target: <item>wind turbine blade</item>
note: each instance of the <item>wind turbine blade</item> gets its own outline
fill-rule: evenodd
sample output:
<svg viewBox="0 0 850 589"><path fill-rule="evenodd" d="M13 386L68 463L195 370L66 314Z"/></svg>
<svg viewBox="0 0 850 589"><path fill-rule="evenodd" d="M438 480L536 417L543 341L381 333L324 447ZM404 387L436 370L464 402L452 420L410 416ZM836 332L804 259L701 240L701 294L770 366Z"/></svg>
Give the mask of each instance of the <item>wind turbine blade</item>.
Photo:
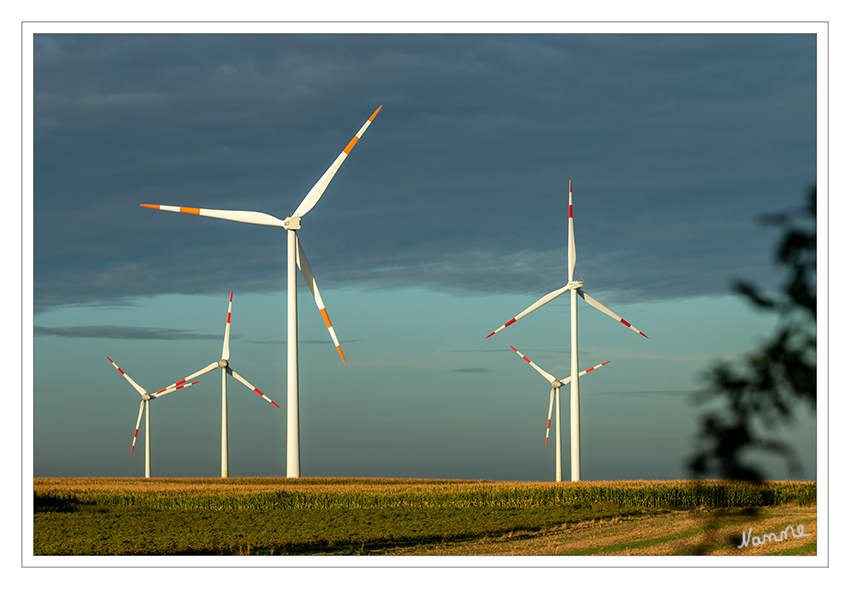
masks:
<svg viewBox="0 0 850 589"><path fill-rule="evenodd" d="M229 220L246 223L284 227L284 221L265 213L250 211L222 210L184 207L167 205L141 204L140 206L148 208L156 209L173 212L178 212Z"/></svg>
<svg viewBox="0 0 850 589"><path fill-rule="evenodd" d="M143 396L146 394L146 390L141 387L128 375L116 364L107 356L107 359L124 377L139 393L139 394Z"/></svg>
<svg viewBox="0 0 850 589"><path fill-rule="evenodd" d="M150 396L157 398L164 395L186 387L191 386L198 383L199 381L189 383L180 385L172 388L171 387L167 387Z"/></svg>
<svg viewBox="0 0 850 589"><path fill-rule="evenodd" d="M548 447L549 431L550 431L551 417L555 392L555 387L552 387L550 394L549 408L548 413L547 421L546 438L545 446Z"/></svg>
<svg viewBox="0 0 850 589"><path fill-rule="evenodd" d="M533 304L522 312L487 336L484 338L486 339L497 333L506 327L512 324L521 318L554 299L570 289L569 284L563 287L546 295Z"/></svg>
<svg viewBox="0 0 850 589"><path fill-rule="evenodd" d="M133 440L131 448L131 454L133 453L137 437L139 427L142 416L145 406L145 402L146 401L142 400L139 407L139 411L136 424L135 429Z"/></svg>
<svg viewBox="0 0 850 589"><path fill-rule="evenodd" d="M572 198L571 179L569 182L569 201L568 240L568 274L570 283L574 278L574 272L576 261L576 254L574 230L573 224L572 203Z"/></svg>
<svg viewBox="0 0 850 589"><path fill-rule="evenodd" d="M226 324L222 354L222 360L229 360L229 341L230 329L231 315L232 303L233 291L231 291L230 296L230 301L228 307L227 319Z"/></svg>
<svg viewBox="0 0 850 589"><path fill-rule="evenodd" d="M346 361L322 299L316 282L299 239L296 234L296 262L313 296L319 310L329 331L334 344L345 365Z"/></svg>
<svg viewBox="0 0 850 589"><path fill-rule="evenodd" d="M207 373L219 367L219 362L214 362L209 365L203 369L196 372L180 380L157 392L152 396L157 396L161 394L165 394L164 392L170 389L171 391L176 390L179 386L192 379L199 376Z"/></svg>
<svg viewBox="0 0 850 589"><path fill-rule="evenodd" d="M293 214L292 217L301 217L311 210L318 201L341 165L355 145L383 106L381 105L366 122L350 142L307 194Z"/></svg>
<svg viewBox="0 0 850 589"><path fill-rule="evenodd" d="M512 346L510 346L514 351L539 373L550 383L558 381L555 377L543 370L520 352Z"/></svg>
<svg viewBox="0 0 850 589"><path fill-rule="evenodd" d="M276 407L281 408L267 396L256 388L246 380L236 373L228 366L225 371L242 383L247 387L261 396L266 400Z"/></svg>
<svg viewBox="0 0 850 589"><path fill-rule="evenodd" d="M593 298L581 289L577 289L577 294L592 306L613 318L646 338L649 338L645 334L626 321Z"/></svg>
<svg viewBox="0 0 850 589"><path fill-rule="evenodd" d="M611 362L607 361L587 369L579 373L577 377L580 377ZM567 384L571 381L571 377L567 377L559 382Z"/></svg>

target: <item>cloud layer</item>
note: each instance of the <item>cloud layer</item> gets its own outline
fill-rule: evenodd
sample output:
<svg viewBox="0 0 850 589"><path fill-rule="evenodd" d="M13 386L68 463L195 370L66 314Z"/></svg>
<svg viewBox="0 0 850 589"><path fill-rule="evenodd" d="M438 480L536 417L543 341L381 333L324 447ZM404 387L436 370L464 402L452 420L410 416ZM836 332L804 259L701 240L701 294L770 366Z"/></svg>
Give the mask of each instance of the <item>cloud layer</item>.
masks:
<svg viewBox="0 0 850 589"><path fill-rule="evenodd" d="M284 289L285 237L283 230L142 209L140 203L262 211L282 218L289 214L375 108L384 107L298 232L322 289L351 286L368 289L416 286L459 294L548 292L566 282L567 184L573 179L578 266L590 293L606 292L606 302L662 300L726 293L732 275L772 283L771 248L776 234L753 223L757 215L797 205L816 174L815 36L788 35L37 35L35 40L34 203L35 304L37 312L67 304L119 303L163 293L205 294L233 288L258 292Z"/></svg>

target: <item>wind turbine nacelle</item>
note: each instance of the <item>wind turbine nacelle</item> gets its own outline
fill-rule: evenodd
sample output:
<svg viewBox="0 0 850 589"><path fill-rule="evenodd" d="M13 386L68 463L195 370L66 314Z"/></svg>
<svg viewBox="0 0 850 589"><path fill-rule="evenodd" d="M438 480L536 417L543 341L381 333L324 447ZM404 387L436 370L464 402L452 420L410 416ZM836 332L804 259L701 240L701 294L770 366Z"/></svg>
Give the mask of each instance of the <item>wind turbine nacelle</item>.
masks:
<svg viewBox="0 0 850 589"><path fill-rule="evenodd" d="M301 218L296 216L294 217L287 217L284 221L284 228L288 230L297 230L301 228Z"/></svg>

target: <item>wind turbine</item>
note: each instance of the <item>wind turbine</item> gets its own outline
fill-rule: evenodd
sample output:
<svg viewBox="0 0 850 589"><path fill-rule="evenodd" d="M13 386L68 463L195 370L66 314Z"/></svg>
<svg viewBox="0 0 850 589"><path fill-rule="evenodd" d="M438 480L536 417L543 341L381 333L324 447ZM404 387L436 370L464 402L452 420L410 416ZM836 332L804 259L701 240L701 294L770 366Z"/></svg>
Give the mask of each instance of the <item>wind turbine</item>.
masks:
<svg viewBox="0 0 850 589"><path fill-rule="evenodd" d="M550 383L552 388L550 394L545 446L548 447L548 443L553 403L553 398L556 406L556 481L561 481L561 437L560 414L560 387L572 381L572 376L559 380L544 370L543 370L528 358L512 346L510 346L513 350ZM607 361L587 369L579 373L578 378L611 362Z"/></svg>
<svg viewBox="0 0 850 589"><path fill-rule="evenodd" d="M578 371L577 332L577 295L581 296L587 303L618 321L644 337L649 337L613 312L581 289L584 284L583 280L574 280L574 272L576 261L575 239L573 225L571 179L569 185L569 224L568 247L568 282L565 286L546 295L516 316L487 336L486 339L564 293L570 291L571 341L571 393L570 397L571 419L571 481L580 481L579 393L578 380L576 376Z"/></svg>
<svg viewBox="0 0 850 589"><path fill-rule="evenodd" d="M227 383L226 376L229 374L276 407L280 408L276 403L233 370L229 363L230 354L229 341L233 293L231 290L221 359L208 365L204 368L170 386L175 386L209 372L217 368L221 368L222 396L221 441L221 478L228 478L228 450L227 427Z"/></svg>
<svg viewBox="0 0 850 589"><path fill-rule="evenodd" d="M153 394L149 394L141 387L113 361L107 355L107 359L141 395L142 399L139 409L131 450L131 454L133 453L140 423L143 411L145 414L145 448L146 452L145 465L145 477L150 479L150 409L149 405L150 401L164 395L192 385L197 384L197 382L193 382L184 384L185 380L167 387Z"/></svg>
<svg viewBox="0 0 850 589"><path fill-rule="evenodd" d="M301 218L313 208L350 152L381 109L381 104L307 194L291 216L283 220L263 212L190 208L175 206L143 204L139 206L175 212L180 212L247 223L280 227L287 229L287 456L286 471L289 478L300 478L300 447L298 398L298 353L297 320L296 265L300 268L344 364L346 362L300 242L295 233L301 227Z"/></svg>

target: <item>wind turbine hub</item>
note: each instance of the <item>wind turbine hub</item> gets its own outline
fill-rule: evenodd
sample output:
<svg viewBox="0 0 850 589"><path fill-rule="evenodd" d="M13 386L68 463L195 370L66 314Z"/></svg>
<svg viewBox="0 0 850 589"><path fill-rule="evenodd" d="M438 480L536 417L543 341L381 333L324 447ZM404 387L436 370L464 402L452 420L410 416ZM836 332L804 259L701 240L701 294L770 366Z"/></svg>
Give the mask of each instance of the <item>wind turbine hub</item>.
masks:
<svg viewBox="0 0 850 589"><path fill-rule="evenodd" d="M561 381L557 380L556 380L552 382L552 385L554 389L560 389L563 384Z"/></svg>
<svg viewBox="0 0 850 589"><path fill-rule="evenodd" d="M220 368L226 368L228 365L228 360L224 359L220 359L222 360L219 360L218 365Z"/></svg>
<svg viewBox="0 0 850 589"><path fill-rule="evenodd" d="M576 290L584 286L584 282L581 280L572 280L568 285L570 288L570 290Z"/></svg>
<svg viewBox="0 0 850 589"><path fill-rule="evenodd" d="M293 231L297 230L301 228L301 218L297 216L292 217L287 217L284 221L284 228L288 230L293 230Z"/></svg>
<svg viewBox="0 0 850 589"><path fill-rule="evenodd" d="M146 393L142 395L142 399L145 401L148 401L152 399L153 397L150 395Z"/></svg>

